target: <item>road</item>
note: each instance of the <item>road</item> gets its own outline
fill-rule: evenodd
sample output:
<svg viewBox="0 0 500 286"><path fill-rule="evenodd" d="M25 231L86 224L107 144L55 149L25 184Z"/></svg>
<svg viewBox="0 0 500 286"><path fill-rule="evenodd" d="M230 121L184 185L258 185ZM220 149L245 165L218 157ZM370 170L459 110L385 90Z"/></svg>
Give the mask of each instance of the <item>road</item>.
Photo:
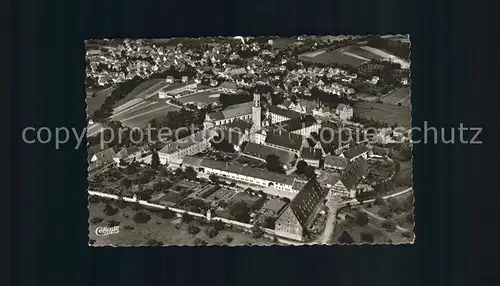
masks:
<svg viewBox="0 0 500 286"><path fill-rule="evenodd" d="M319 240L320 245L321 244L327 244L325 245L331 244L330 241L331 238L335 228L336 222L337 213L339 209L346 205L346 203L343 203L340 198L336 197L337 196L333 196L327 201L326 205L328 208L328 216L326 222L325 228L322 235Z"/></svg>
<svg viewBox="0 0 500 286"><path fill-rule="evenodd" d="M96 135L100 133L104 128L104 126L100 123L94 123L96 124L89 125L87 128L87 137L91 137Z"/></svg>

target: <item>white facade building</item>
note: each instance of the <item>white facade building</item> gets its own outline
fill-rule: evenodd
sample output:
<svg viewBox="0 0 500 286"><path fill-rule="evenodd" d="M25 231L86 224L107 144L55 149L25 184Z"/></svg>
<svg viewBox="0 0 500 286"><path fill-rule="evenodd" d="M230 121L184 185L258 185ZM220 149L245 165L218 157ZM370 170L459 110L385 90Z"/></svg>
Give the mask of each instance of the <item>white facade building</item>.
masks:
<svg viewBox="0 0 500 286"><path fill-rule="evenodd" d="M206 150L211 147L210 141L216 134L216 132L210 129L207 129L176 141L168 144L158 152L161 164L166 164L173 161L181 159L187 155L193 155L202 152Z"/></svg>

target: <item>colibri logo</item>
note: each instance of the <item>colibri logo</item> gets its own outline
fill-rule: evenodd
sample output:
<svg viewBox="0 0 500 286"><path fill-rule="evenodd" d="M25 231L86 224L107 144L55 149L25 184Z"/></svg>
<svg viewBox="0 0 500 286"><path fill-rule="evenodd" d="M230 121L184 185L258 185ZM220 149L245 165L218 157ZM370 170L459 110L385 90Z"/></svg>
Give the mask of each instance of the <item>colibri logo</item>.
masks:
<svg viewBox="0 0 500 286"><path fill-rule="evenodd" d="M95 233L96 235L100 236L104 236L112 234L116 234L119 233L119 226L114 226L116 227L100 227L96 228Z"/></svg>

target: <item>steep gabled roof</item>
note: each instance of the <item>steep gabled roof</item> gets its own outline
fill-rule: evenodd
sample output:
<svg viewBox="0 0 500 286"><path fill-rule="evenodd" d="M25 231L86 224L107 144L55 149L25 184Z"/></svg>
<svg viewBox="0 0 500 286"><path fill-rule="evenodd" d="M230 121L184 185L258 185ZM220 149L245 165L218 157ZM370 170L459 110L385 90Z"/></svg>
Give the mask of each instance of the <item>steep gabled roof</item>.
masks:
<svg viewBox="0 0 500 286"><path fill-rule="evenodd" d="M312 178L304 187L294 198L290 203L290 207L297 218L299 222L303 227L307 227L308 223L309 223L315 209L326 197L328 193L328 189L325 189L320 186L316 178Z"/></svg>
<svg viewBox="0 0 500 286"><path fill-rule="evenodd" d="M358 185L361 181L367 174L369 166L366 160L362 158L360 158L348 164L341 177L342 182L347 189L352 189Z"/></svg>
<svg viewBox="0 0 500 286"><path fill-rule="evenodd" d="M359 144L343 152L344 156L348 159L350 159L369 151L368 146L367 148L366 144Z"/></svg>
<svg viewBox="0 0 500 286"><path fill-rule="evenodd" d="M332 155L327 155L329 156L326 156L324 165L327 166L332 166L334 167L343 169L347 167L348 163L348 160L342 157L340 157Z"/></svg>
<svg viewBox="0 0 500 286"><path fill-rule="evenodd" d="M269 107L269 112L275 114L286 117L286 118L291 119L300 117L302 114L298 112L277 107L277 106L272 105L270 106Z"/></svg>
<svg viewBox="0 0 500 286"><path fill-rule="evenodd" d="M321 149L317 149L310 147L303 147L301 153L302 158L312 160L320 160L322 156L322 152Z"/></svg>
<svg viewBox="0 0 500 286"><path fill-rule="evenodd" d="M268 132L266 138L265 142L271 144L288 148L293 150L300 151L302 146L303 141L303 137L300 135L287 132L281 132L277 131L279 132Z"/></svg>

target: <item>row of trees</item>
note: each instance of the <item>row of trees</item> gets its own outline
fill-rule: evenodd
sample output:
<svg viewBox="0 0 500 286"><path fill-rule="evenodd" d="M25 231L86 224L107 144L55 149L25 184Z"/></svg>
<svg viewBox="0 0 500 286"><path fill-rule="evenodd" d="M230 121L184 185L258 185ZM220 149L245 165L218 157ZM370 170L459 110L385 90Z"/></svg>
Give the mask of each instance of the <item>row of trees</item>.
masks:
<svg viewBox="0 0 500 286"><path fill-rule="evenodd" d="M92 116L93 120L99 122L104 120L112 114L113 106L115 103L122 99L130 92L140 84L146 80L141 78L137 76L132 79L119 84L113 91L110 96L106 97L106 98L102 106L97 110L96 110Z"/></svg>

